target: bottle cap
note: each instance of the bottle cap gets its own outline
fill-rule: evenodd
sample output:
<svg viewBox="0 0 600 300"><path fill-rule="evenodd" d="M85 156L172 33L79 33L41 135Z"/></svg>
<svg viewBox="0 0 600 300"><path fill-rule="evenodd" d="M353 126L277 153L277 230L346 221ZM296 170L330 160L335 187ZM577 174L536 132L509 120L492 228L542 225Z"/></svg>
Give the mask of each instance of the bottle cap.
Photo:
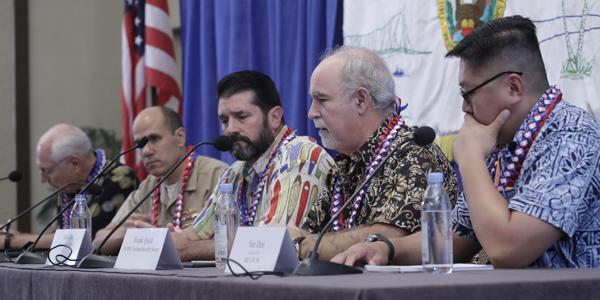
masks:
<svg viewBox="0 0 600 300"><path fill-rule="evenodd" d="M443 174L440 172L430 172L427 177L428 183L443 183L444 177L443 179Z"/></svg>
<svg viewBox="0 0 600 300"><path fill-rule="evenodd" d="M76 194L75 198L75 202L87 202L87 201L86 197L82 194Z"/></svg>
<svg viewBox="0 0 600 300"><path fill-rule="evenodd" d="M222 192L232 192L233 190L233 184L231 183L222 183L221 185L220 183L219 191Z"/></svg>

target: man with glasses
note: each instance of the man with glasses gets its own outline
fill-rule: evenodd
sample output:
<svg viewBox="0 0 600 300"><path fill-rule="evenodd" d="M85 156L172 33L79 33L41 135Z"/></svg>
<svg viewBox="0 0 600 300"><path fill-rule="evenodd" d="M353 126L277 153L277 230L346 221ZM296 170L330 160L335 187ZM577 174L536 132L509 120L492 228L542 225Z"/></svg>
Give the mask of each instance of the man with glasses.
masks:
<svg viewBox="0 0 600 300"><path fill-rule="evenodd" d="M465 193L460 196L452 214L454 253L455 261L466 261L483 247L494 267L566 267L587 268L600 267L600 154L600 128L596 120L588 113L567 103L557 85L549 85L536 34L535 25L528 19L517 15L492 21L482 26L463 39L447 56L461 58L459 83L463 90L465 119L454 146L454 155L459 166ZM378 264L387 263L388 247L380 242L354 246L333 259L337 262L349 264L361 263ZM420 264L420 233L392 241L395 251L394 264Z"/></svg>
<svg viewBox="0 0 600 300"><path fill-rule="evenodd" d="M40 173L42 183L46 183L56 190L68 185L57 197L56 209L43 214L51 217L74 197L80 190L82 186L98 174L110 159L102 149L93 150L91 140L80 128L67 124L59 124L52 127L41 136L36 146L36 163ZM137 188L138 180L132 168L116 163L95 182L102 187L101 195L94 196L83 193L88 199L88 203L92 217L92 235L109 223L130 192ZM0 249L7 248L19 249L23 247L27 242L36 240L37 234L21 233L15 231L0 237L4 239L4 243L0 242ZM69 228L70 209L67 209L60 217L57 222L58 228ZM38 248L49 248L53 238L53 234L44 234L38 243Z"/></svg>

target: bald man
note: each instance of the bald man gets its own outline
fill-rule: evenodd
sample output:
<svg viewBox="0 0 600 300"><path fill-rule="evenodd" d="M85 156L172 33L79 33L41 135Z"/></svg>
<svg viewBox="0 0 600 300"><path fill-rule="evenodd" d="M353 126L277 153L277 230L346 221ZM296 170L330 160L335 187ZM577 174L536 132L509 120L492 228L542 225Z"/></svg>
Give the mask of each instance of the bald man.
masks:
<svg viewBox="0 0 600 300"><path fill-rule="evenodd" d="M118 252L127 228L134 227L165 227L169 224L182 229L188 227L204 206L227 166L226 164L218 160L193 154L172 173L157 190L128 220L123 227L118 230L114 234L102 248L102 254L113 254ZM151 107L140 112L133 122L133 135L136 143L144 137L148 137L148 142L141 150L144 166L150 175L141 183L139 189L131 193L110 224L99 232L94 240L94 246L98 246L105 237L147 193L148 194L170 167L187 152L185 130L179 117L173 110L165 107Z"/></svg>
<svg viewBox="0 0 600 300"><path fill-rule="evenodd" d="M38 141L36 148L36 164L40 174L42 183L46 183L56 190L71 183L82 183L78 185L72 185L65 188L63 192L59 193L55 213L71 201L84 184L100 173L109 160L102 149L93 150L90 139L80 128L67 124L59 124L52 127L43 134ZM134 172L131 168L117 163L95 182L103 188L101 194L94 196L85 193L92 216L92 235L108 224L128 195L137 188L138 180ZM14 232L3 237L5 241L0 247L18 249L36 238L37 234ZM57 228L69 228L70 209L67 209L59 218L57 224ZM50 233L42 236L37 246L41 248L49 248L54 235Z"/></svg>

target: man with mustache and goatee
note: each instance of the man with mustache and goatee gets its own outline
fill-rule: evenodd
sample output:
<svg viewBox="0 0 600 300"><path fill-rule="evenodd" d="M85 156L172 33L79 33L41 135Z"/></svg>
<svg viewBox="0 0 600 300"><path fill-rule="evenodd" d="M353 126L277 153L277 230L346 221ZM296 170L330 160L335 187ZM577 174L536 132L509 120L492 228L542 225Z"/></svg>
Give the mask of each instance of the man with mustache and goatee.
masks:
<svg viewBox="0 0 600 300"><path fill-rule="evenodd" d="M117 252L123 240L127 227L166 227L168 223L178 228L185 228L189 226L203 208L227 165L218 160L203 156L192 154L169 176L144 204L139 207L134 214L130 216L125 224L114 233L102 249L102 254L112 254ZM154 188L156 184L175 162L187 153L186 140L186 133L180 118L176 112L166 107L154 106L142 110L136 117L133 123L133 136L136 143L144 137L148 138L147 144L140 150L144 165L150 175L141 183L138 189L129 195L111 222L103 229L98 232L93 242L96 247L106 236L125 216L131 210Z"/></svg>
<svg viewBox="0 0 600 300"><path fill-rule="evenodd" d="M233 183L233 193L240 209L240 226L281 225L301 225L308 211L317 197L325 186L325 176L333 164L332 158L312 138L296 135L293 129L286 126L278 92L272 80L265 74L254 71L240 71L228 75L220 80L217 87L218 99L218 114L224 133L233 138L234 144L231 154L239 160L226 170L220 181ZM181 260L214 258L214 245L213 234L215 201L218 193L216 188L206 208L194 222L191 228L184 230L173 230L172 234Z"/></svg>

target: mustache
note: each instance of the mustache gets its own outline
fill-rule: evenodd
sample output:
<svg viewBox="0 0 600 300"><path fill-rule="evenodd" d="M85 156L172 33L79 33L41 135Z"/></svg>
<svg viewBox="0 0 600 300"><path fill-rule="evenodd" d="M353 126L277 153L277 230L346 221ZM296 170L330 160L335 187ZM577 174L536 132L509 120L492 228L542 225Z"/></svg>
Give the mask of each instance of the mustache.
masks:
<svg viewBox="0 0 600 300"><path fill-rule="evenodd" d="M238 133L234 133L228 136L231 138L232 142L236 142L241 141L245 142L249 144L252 144L252 142L249 138Z"/></svg>
<svg viewBox="0 0 600 300"><path fill-rule="evenodd" d="M325 125L320 122L314 121L313 120L313 124L315 128L326 128Z"/></svg>

